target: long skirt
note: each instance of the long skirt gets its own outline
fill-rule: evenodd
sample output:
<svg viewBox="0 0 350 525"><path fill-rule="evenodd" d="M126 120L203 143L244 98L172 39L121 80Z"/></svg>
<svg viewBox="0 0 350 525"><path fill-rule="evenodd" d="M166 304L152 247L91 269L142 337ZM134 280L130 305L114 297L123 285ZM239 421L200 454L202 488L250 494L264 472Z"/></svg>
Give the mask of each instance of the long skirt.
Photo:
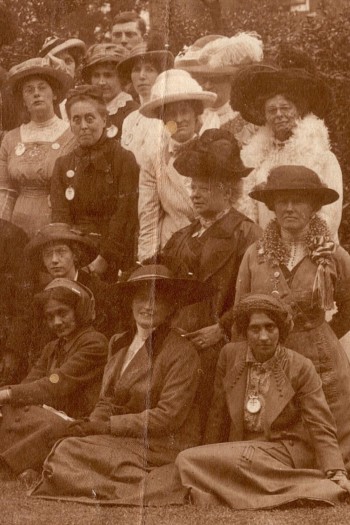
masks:
<svg viewBox="0 0 350 525"><path fill-rule="evenodd" d="M287 449L282 442L263 442L248 441L244 442L234 442L209 445L188 449L180 453L176 461L179 475L182 483L190 492L190 497L193 503L199 505L225 505L235 509L247 510L271 508L290 503L297 500L306 500L319 501L332 505L339 503L345 498L347 493L335 483L325 478L323 473L319 470L308 468L294 468L292 459ZM307 463L312 464L312 457ZM310 455L305 449L306 455Z"/></svg>
<svg viewBox="0 0 350 525"><path fill-rule="evenodd" d="M55 446L44 464L42 479L32 492L32 496L48 499L55 499L77 501L88 504L131 505L139 506L150 505L158 506L183 502L185 492L175 475L174 461L177 453L160 446L154 446L152 440L148 443L136 438L119 438L108 435L99 435L80 438L72 438L64 439Z"/></svg>

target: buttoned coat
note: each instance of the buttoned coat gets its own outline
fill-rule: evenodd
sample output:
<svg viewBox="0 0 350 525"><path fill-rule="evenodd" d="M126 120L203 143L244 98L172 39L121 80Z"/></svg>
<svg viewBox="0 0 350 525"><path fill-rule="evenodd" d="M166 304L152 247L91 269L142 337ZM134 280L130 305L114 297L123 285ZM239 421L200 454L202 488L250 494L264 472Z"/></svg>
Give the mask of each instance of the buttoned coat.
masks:
<svg viewBox="0 0 350 525"><path fill-rule="evenodd" d="M307 468L305 461L306 451L313 449L315 456L315 467L322 470L345 469L338 444L335 423L324 396L321 381L311 361L289 349L282 348L281 357L275 361L270 381L270 387L265 400L265 429L260 441L282 441L292 458L295 468ZM247 342L235 344L231 343L222 348L217 368L213 401L208 420L205 438L205 443L216 443L230 441L244 441L244 404L248 374L247 351Z"/></svg>
<svg viewBox="0 0 350 525"><path fill-rule="evenodd" d="M21 384L11 386L12 399L10 405L3 405L2 410L3 416L0 426L0 451L1 457L17 474L27 468L37 468L42 463L55 441L65 429L66 421L42 407L43 404L64 412L72 417L79 417L88 416L96 403L99 395L103 371L107 356L107 339L91 327L87 327L80 330L57 351L59 340L52 341L44 348L43 353L36 364Z"/></svg>

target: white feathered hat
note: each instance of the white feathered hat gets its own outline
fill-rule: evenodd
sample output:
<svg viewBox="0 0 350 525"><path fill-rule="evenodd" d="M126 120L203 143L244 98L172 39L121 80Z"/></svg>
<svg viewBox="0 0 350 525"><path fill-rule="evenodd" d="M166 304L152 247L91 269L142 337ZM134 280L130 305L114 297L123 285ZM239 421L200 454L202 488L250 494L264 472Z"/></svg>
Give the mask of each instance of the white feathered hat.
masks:
<svg viewBox="0 0 350 525"><path fill-rule="evenodd" d="M208 35L197 40L193 45L186 49L177 56L175 60L175 68L179 69L183 69L191 73L209 75L221 75L225 76L234 74L239 67L253 63L260 62L263 58L263 44L261 39L257 33L246 33L242 32L237 34L232 37L227 37L219 35Z"/></svg>

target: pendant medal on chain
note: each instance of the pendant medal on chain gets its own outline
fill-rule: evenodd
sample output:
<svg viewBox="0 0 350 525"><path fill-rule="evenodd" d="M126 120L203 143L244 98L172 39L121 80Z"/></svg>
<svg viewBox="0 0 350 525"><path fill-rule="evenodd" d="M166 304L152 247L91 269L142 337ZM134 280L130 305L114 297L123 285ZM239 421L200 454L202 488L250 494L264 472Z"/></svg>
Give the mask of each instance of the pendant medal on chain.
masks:
<svg viewBox="0 0 350 525"><path fill-rule="evenodd" d="M249 413L254 414L258 413L261 409L261 403L257 395L250 395L246 405L246 407Z"/></svg>

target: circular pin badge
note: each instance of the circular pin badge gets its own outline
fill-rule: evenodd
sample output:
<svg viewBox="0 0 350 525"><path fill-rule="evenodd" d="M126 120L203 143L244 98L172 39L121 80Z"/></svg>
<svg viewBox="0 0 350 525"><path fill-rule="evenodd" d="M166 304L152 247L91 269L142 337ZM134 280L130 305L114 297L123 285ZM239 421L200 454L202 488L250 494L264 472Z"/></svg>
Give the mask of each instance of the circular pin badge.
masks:
<svg viewBox="0 0 350 525"><path fill-rule="evenodd" d="M258 413L261 409L261 405L260 401L256 396L251 396L247 402L247 405L246 405L248 412L253 414Z"/></svg>
<svg viewBox="0 0 350 525"><path fill-rule="evenodd" d="M26 149L23 143L19 143L16 145L15 152L16 156L20 156L23 155Z"/></svg>
<svg viewBox="0 0 350 525"><path fill-rule="evenodd" d="M59 382L59 375L55 373L54 373L50 375L49 380L51 383L56 384Z"/></svg>
<svg viewBox="0 0 350 525"><path fill-rule="evenodd" d="M66 199L70 201L74 199L75 193L75 191L73 187L70 186L66 189L65 194Z"/></svg>
<svg viewBox="0 0 350 525"><path fill-rule="evenodd" d="M51 147L53 150L56 150L60 149L60 144L56 142L52 144Z"/></svg>
<svg viewBox="0 0 350 525"><path fill-rule="evenodd" d="M276 298L279 297L280 293L279 294L278 290L273 290L271 293L271 295L275 296Z"/></svg>
<svg viewBox="0 0 350 525"><path fill-rule="evenodd" d="M177 123L174 121L168 121L165 126L167 130L170 134L170 135L174 135L177 131Z"/></svg>
<svg viewBox="0 0 350 525"><path fill-rule="evenodd" d="M277 278L280 276L280 272L276 271L275 273L274 271L274 277Z"/></svg>
<svg viewBox="0 0 350 525"><path fill-rule="evenodd" d="M118 128L114 125L112 125L108 128L107 129L106 134L108 138L115 138L118 133Z"/></svg>
<svg viewBox="0 0 350 525"><path fill-rule="evenodd" d="M66 176L69 178L73 178L75 176L75 172L73 170L69 170L66 172Z"/></svg>

